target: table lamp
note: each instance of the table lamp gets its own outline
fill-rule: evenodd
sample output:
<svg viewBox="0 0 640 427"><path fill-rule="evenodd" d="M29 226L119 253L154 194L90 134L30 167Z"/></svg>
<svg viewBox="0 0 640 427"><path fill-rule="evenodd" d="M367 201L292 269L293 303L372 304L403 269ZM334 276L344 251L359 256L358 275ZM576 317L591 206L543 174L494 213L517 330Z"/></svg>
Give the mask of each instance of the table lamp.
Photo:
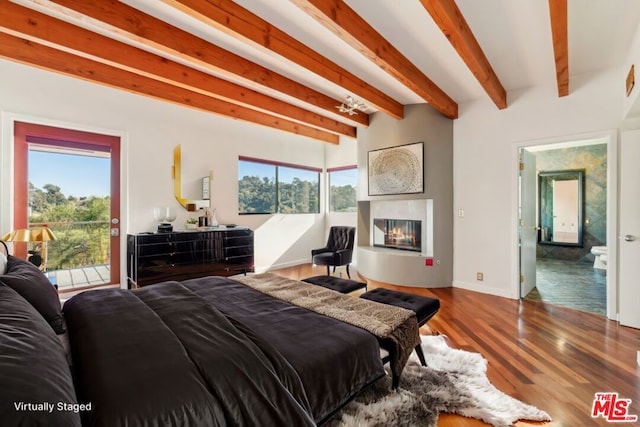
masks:
<svg viewBox="0 0 640 427"><path fill-rule="evenodd" d="M28 252L31 254L28 259L31 263L39 267L42 271L46 271L47 259L47 242L53 240L57 240L52 230L45 226L46 227L31 229L19 229L11 231L2 237L3 241L35 243L41 243L41 252L34 250Z"/></svg>

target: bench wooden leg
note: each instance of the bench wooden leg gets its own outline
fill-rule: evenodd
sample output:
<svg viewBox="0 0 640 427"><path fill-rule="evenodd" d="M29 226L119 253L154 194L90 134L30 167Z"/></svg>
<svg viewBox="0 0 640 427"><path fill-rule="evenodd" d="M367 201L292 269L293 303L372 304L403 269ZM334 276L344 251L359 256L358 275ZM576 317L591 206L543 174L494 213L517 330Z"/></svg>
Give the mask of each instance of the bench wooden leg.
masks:
<svg viewBox="0 0 640 427"><path fill-rule="evenodd" d="M415 348L415 350L421 363L421 365L426 367L427 366L424 354L420 344L418 344Z"/></svg>

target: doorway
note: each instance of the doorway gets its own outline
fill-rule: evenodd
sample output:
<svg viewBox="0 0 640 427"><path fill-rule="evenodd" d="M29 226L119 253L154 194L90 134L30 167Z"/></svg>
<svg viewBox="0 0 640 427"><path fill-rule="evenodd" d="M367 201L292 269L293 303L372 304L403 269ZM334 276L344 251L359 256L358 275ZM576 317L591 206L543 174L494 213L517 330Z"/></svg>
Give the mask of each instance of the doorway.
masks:
<svg viewBox="0 0 640 427"><path fill-rule="evenodd" d="M14 122L14 228L48 228L54 233L55 240L46 243L47 249L32 243L15 243L14 248L15 255L26 258L28 247L39 251L46 250L48 257L40 267L58 287L60 292L120 283L120 137L22 122ZM97 178L89 187L79 185Z"/></svg>
<svg viewBox="0 0 640 427"><path fill-rule="evenodd" d="M519 175L519 205L520 297L603 315L607 315L608 277L607 250L609 190L609 137L519 147L522 168ZM576 191L560 202L558 196L565 187Z"/></svg>

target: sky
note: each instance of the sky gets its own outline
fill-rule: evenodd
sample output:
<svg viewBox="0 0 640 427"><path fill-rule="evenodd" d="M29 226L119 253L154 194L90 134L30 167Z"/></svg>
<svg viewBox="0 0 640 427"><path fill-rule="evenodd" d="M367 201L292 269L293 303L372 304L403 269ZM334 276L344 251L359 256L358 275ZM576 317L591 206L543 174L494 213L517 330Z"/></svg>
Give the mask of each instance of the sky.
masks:
<svg viewBox="0 0 640 427"><path fill-rule="evenodd" d="M52 184L61 188L61 192L66 196L82 197L94 196L101 197L108 196L110 192L109 176L110 160L106 158L57 153L30 150L28 162L29 166L29 181L36 187L41 189L47 184ZM239 178L246 175L253 176L272 176L274 166L250 162L239 162ZM357 183L357 169L332 173L331 184L339 186ZM296 174L301 172L283 166L280 170L280 180L290 182ZM307 172L311 179L316 176L314 172Z"/></svg>
<svg viewBox="0 0 640 427"><path fill-rule="evenodd" d="M238 175L240 179L245 176L274 177L274 165L265 164L247 161L239 161L239 171ZM352 185L355 186L357 182L357 169L348 169L350 170L339 171L331 173L331 185L336 186ZM303 177L311 180L317 178L317 172L303 171L296 169L285 167L279 167L279 178L281 182L291 182L295 176L306 175Z"/></svg>
<svg viewBox="0 0 640 427"><path fill-rule="evenodd" d="M340 187L348 185L357 186L357 169L348 169L347 170L331 172L330 175L330 185Z"/></svg>
<svg viewBox="0 0 640 427"><path fill-rule="evenodd" d="M61 188L61 192L66 196L80 197L85 196L94 196L101 197L108 196L110 192L110 159L105 158L47 152L30 150L28 161L29 168L28 179L35 187L42 189L45 184L52 184Z"/></svg>

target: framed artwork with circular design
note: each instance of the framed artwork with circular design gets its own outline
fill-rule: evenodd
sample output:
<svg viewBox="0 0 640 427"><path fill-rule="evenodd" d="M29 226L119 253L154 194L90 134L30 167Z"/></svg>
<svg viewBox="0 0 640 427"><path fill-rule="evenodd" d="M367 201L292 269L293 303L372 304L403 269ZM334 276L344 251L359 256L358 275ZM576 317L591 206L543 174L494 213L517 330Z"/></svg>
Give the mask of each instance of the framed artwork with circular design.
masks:
<svg viewBox="0 0 640 427"><path fill-rule="evenodd" d="M382 195L412 194L424 192L423 148L424 142L403 145L370 151L368 151L368 192L369 196Z"/></svg>

